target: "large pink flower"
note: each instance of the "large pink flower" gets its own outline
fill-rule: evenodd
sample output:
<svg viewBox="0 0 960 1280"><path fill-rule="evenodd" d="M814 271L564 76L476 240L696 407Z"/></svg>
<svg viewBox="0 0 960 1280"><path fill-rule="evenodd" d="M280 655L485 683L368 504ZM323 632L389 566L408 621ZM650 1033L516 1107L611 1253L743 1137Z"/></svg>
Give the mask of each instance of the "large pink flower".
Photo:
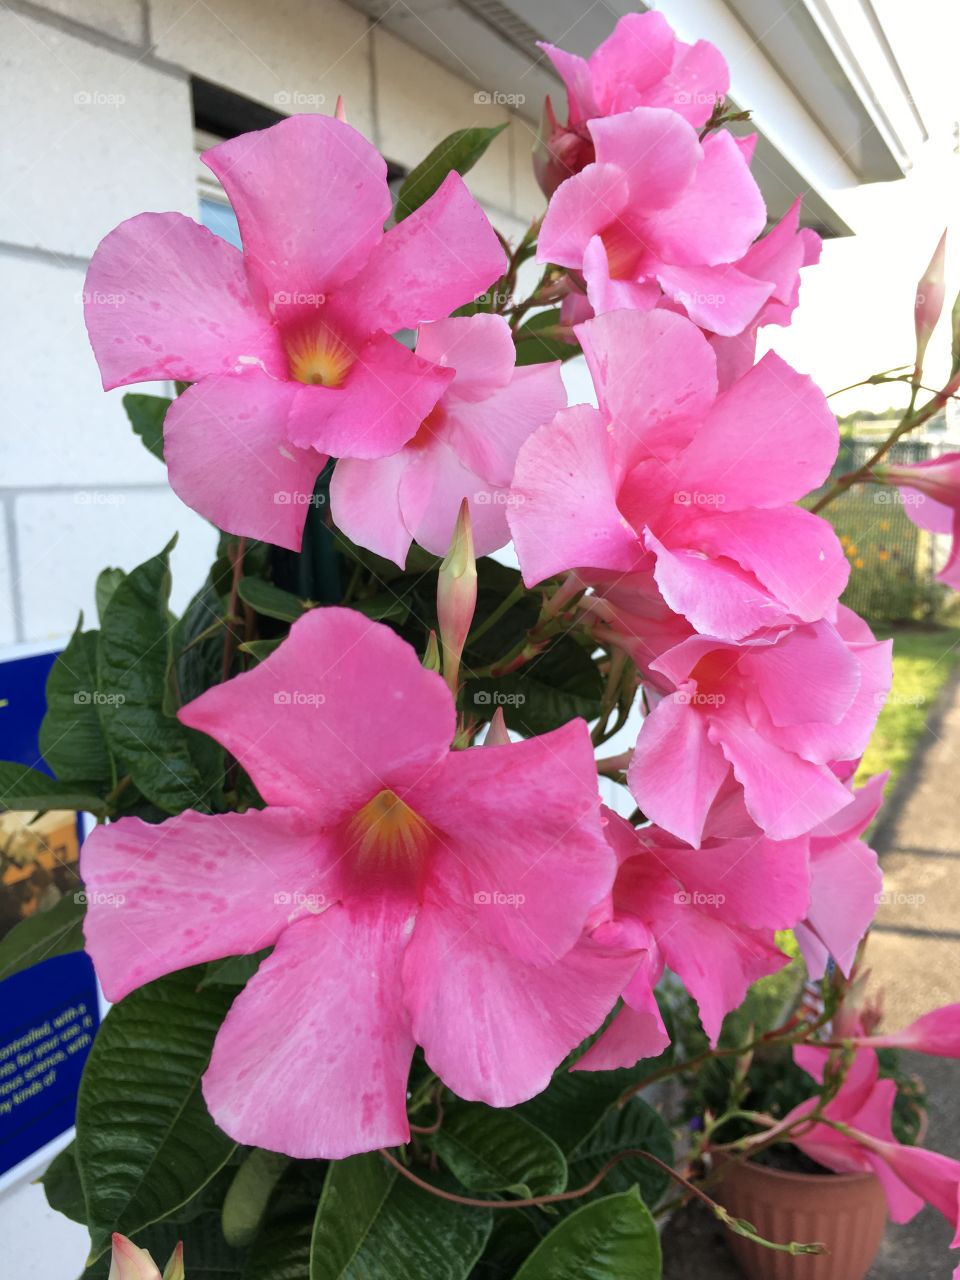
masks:
<svg viewBox="0 0 960 1280"><path fill-rule="evenodd" d="M453 374L410 351L391 334L445 316L486 288L506 267L494 229L454 172L421 208L385 234L391 203L384 161L375 148L350 126L334 118L305 114L217 145L203 157L226 189L239 221L243 253L180 214L142 214L123 223L103 240L90 264L85 289L85 319L106 388L168 377L194 383L167 411L164 446L172 486L186 502L226 530L298 549L313 484L328 455L373 459L394 453L419 430Z"/></svg>
<svg viewBox="0 0 960 1280"><path fill-rule="evenodd" d="M567 89L568 119L565 126L558 125L548 98L540 142L535 152L535 168L542 190L550 197L558 184L593 159L593 142L585 126L591 119L617 114L639 106L670 108L696 127L704 124L729 87L729 71L721 53L712 45L702 40L691 46L679 41L664 17L656 12L624 15L611 34L587 60L546 43L539 44L555 66Z"/></svg>
<svg viewBox="0 0 960 1280"><path fill-rule="evenodd" d="M947 562L938 575L939 580L960 591L960 452L951 452L927 461L911 464L883 464L874 468L875 475L884 483L900 487L906 514L916 526L937 534L950 534L953 540Z"/></svg>
<svg viewBox="0 0 960 1280"><path fill-rule="evenodd" d="M677 114L665 109L640 107L623 114L591 121L588 127L595 144L596 161L560 185L552 197L538 238L538 261L558 264L583 273L590 303L597 314L625 307L647 310L657 305L663 295L680 303L695 322L715 333L737 334L753 320L776 286L771 279L760 280L733 265L745 255L766 222L765 206L742 150L728 132L712 133L701 143L694 128Z"/></svg>
<svg viewBox="0 0 960 1280"><path fill-rule="evenodd" d="M413 539L437 556L446 554L463 498L469 502L476 555L485 555L510 541L506 512L518 448L535 429L552 418L567 401L558 362L515 368L516 352L507 321L499 316L483 314L440 321L420 328L416 354L436 367L453 372L453 378L413 439L391 457L373 460L343 459L336 467L330 491L335 523L354 541L403 565Z"/></svg>
<svg viewBox="0 0 960 1280"><path fill-rule="evenodd" d="M898 1143L892 1134L891 1120L896 1094L896 1082L880 1077L877 1056L871 1049L859 1049L837 1095L823 1109L824 1118L846 1127L844 1132L821 1123L794 1133L789 1140L811 1158L835 1172L874 1172L882 1183L891 1217L898 1224L911 1220L926 1201L942 1214L955 1230L954 1247L960 1244L960 1162L937 1153ZM830 1050L798 1045L794 1050L795 1062L821 1084ZM794 1108L782 1121L783 1126L811 1112L818 1100L814 1097Z"/></svg>
<svg viewBox="0 0 960 1280"><path fill-rule="evenodd" d="M818 388L771 353L727 390L717 395L716 358L703 334L688 319L663 311L644 313L624 310L597 318L577 327L601 407L574 406L534 433L520 451L513 487L517 500L507 513L527 585L570 569L628 572L651 568L666 603L701 633L736 641L768 626L820 619L833 608L850 570L838 540L827 522L791 504L827 477L838 447L837 423Z"/></svg>
<svg viewBox="0 0 960 1280"><path fill-rule="evenodd" d="M590 909L612 886L616 861L602 834L592 747L582 720L522 743L450 752L456 717L451 696L440 677L423 669L413 649L388 629L350 610L314 610L295 623L286 642L255 670L208 690L180 712L182 721L219 739L247 770L269 807L222 815L181 814L157 826L128 818L97 830L84 846L83 871L91 901L85 936L107 996L112 1000L172 970L233 954L275 948L235 1002L217 1038L203 1088L212 1116L236 1140L305 1157L338 1157L408 1140L405 1089L414 1044L421 1043L431 1066L460 1097L511 1106L543 1089L560 1060L606 1016L625 980L624 962L580 935Z"/></svg>
<svg viewBox="0 0 960 1280"><path fill-rule="evenodd" d="M667 832L654 826L636 829L608 810L606 833L620 864L611 898L593 914L590 937L611 949L619 947L635 955L634 970L622 993L624 1004L608 1028L578 1063L579 1068L603 1070L632 1065L641 1058L656 1056L670 1042L652 991L667 965L677 975L698 1004L703 1028L715 1045L725 1014L740 1004L752 982L781 968L788 959L774 944L774 931L791 926L804 914L810 890L805 841L771 842L758 832L743 838L713 838L697 851L684 846Z"/></svg>

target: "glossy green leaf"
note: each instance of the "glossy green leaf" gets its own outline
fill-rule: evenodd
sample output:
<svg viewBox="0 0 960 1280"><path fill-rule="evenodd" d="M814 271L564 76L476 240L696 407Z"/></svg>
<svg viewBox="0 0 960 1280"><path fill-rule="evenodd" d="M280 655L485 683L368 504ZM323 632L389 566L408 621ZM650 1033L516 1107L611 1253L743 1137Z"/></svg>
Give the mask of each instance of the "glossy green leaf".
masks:
<svg viewBox="0 0 960 1280"><path fill-rule="evenodd" d="M92 793L80 791L75 784L59 781L46 774L15 762L0 761L0 809L31 810L67 809L97 813L104 811L105 803L102 797Z"/></svg>
<svg viewBox="0 0 960 1280"><path fill-rule="evenodd" d="M83 615L66 647L53 664L46 685L47 710L40 727L39 744L44 760L61 781L100 784L106 791L115 783L115 770L101 720L102 705L98 685L97 662L99 631L82 631Z"/></svg>
<svg viewBox="0 0 960 1280"><path fill-rule="evenodd" d="M265 948L253 954L234 956L208 964L206 972L198 984L199 989L214 985L231 986L243 986L250 980L272 948Z"/></svg>
<svg viewBox="0 0 960 1280"><path fill-rule="evenodd" d="M122 569L109 567L102 570L98 576L95 585L95 595L98 618L102 621L107 606L116 588L126 575Z"/></svg>
<svg viewBox="0 0 960 1280"><path fill-rule="evenodd" d="M634 1188L624 1193L604 1197L578 1209L551 1231L517 1271L515 1280L659 1280L661 1273L661 1253L655 1222Z"/></svg>
<svg viewBox="0 0 960 1280"><path fill-rule="evenodd" d="M450 1203L418 1188L388 1166L376 1152L337 1162L330 1167L316 1216L311 1253L310 1280L434 1280L465 1280L483 1249L491 1231L491 1212Z"/></svg>
<svg viewBox="0 0 960 1280"><path fill-rule="evenodd" d="M308 1280L314 1223L323 1185L326 1163L319 1161L297 1161L289 1167L270 1202L266 1221L250 1248L242 1280Z"/></svg>
<svg viewBox="0 0 960 1280"><path fill-rule="evenodd" d="M436 146L422 162L413 169L404 181L396 202L396 221L400 222L429 199L439 187L450 172L455 171L462 175L469 171L483 155L494 139L507 127L505 123L492 127L480 127L457 130Z"/></svg>
<svg viewBox="0 0 960 1280"><path fill-rule="evenodd" d="M17 923L0 941L0 981L51 957L84 949L82 927L85 910L83 894L68 892L50 909L37 912Z"/></svg>
<svg viewBox="0 0 960 1280"><path fill-rule="evenodd" d="M603 689L600 673L587 650L568 637L561 637L517 672L499 677L468 677L465 682L464 705L478 719L490 719L498 708L502 709L507 727L529 737L545 733L578 717L590 720L599 716Z"/></svg>
<svg viewBox="0 0 960 1280"><path fill-rule="evenodd" d="M269 1200L277 1184L290 1162L290 1158L279 1153L255 1148L247 1156L238 1169L223 1201L222 1214L223 1235L228 1244L235 1247L244 1247L250 1244L256 1235L266 1212Z"/></svg>
<svg viewBox="0 0 960 1280"><path fill-rule="evenodd" d="M146 448L160 461L164 461L163 444L163 424L166 412L171 402L168 398L138 393L128 393L123 396L123 404L132 428L141 439Z"/></svg>
<svg viewBox="0 0 960 1280"><path fill-rule="evenodd" d="M567 1181L567 1166L562 1152L550 1138L511 1110L490 1108L485 1105L455 1101L445 1108L441 1126L427 1141L463 1186L474 1192L498 1192L511 1190L524 1197L557 1193L565 1189Z"/></svg>
<svg viewBox="0 0 960 1280"><path fill-rule="evenodd" d="M568 1157L571 1186L582 1186L591 1180L610 1159L625 1149L634 1148L648 1151L670 1166L673 1161L673 1145L669 1130L660 1115L638 1096L632 1099L622 1108L615 1106L608 1108L599 1124L580 1141ZM645 1203L652 1208L659 1202L670 1181L669 1175L641 1158L629 1158L617 1164L609 1172L595 1195L625 1190L636 1183Z"/></svg>
<svg viewBox="0 0 960 1280"><path fill-rule="evenodd" d="M238 646L239 650L249 655L259 662L270 656L280 645L285 637L277 637L269 639L247 641L242 643Z"/></svg>
<svg viewBox="0 0 960 1280"><path fill-rule="evenodd" d="M515 335L518 366L549 362L556 360L566 361L582 353L578 343L565 341L549 332L562 321L559 307L539 312L522 325Z"/></svg>
<svg viewBox="0 0 960 1280"><path fill-rule="evenodd" d="M235 993L226 987L197 992L198 969L175 973L135 991L111 1009L96 1038L84 1071L78 1098L76 1154L85 1193L93 1259L108 1249L113 1230L132 1237L145 1227L166 1217L191 1200L229 1159L236 1145L211 1120L201 1094L201 1078L209 1060L213 1041Z"/></svg>
<svg viewBox="0 0 960 1280"><path fill-rule="evenodd" d="M71 1143L55 1156L39 1180L43 1187L49 1205L56 1211L79 1223L86 1223L86 1208L81 1181L75 1155L75 1145Z"/></svg>
<svg viewBox="0 0 960 1280"><path fill-rule="evenodd" d="M98 666L102 721L109 745L144 796L165 811L176 814L187 808L206 809L209 789L191 755L187 729L164 711L173 624L167 608L170 587L169 556L173 541L163 551L128 574L117 587L106 610L100 635Z"/></svg>
<svg viewBox="0 0 960 1280"><path fill-rule="evenodd" d="M240 598L258 613L281 621L295 621L312 607L295 595L259 578L246 577L239 580L238 591Z"/></svg>

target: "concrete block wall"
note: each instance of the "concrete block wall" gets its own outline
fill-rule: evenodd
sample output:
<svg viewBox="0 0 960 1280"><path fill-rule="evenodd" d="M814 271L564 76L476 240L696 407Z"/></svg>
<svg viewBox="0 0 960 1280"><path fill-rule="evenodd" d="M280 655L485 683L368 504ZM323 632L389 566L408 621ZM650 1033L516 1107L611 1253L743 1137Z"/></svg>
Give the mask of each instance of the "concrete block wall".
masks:
<svg viewBox="0 0 960 1280"><path fill-rule="evenodd" d="M121 404L122 389L104 395L82 322L83 279L88 260L100 238L121 220L144 210L174 210L197 216L190 75L201 77L282 112L330 111L343 93L349 119L397 163L412 167L451 130L469 125L510 123L467 180L501 232L515 238L543 208L528 162L534 135L529 122L477 97L478 89L337 0L56 0L7 0L0 14L0 166L6 195L0 208L0 329L0 646L60 640L72 630L80 609L93 618L93 587L98 570L110 563L129 569L161 548L176 530L181 537L173 558L175 609L198 587L214 545L215 532L170 492L161 467L130 432Z"/></svg>

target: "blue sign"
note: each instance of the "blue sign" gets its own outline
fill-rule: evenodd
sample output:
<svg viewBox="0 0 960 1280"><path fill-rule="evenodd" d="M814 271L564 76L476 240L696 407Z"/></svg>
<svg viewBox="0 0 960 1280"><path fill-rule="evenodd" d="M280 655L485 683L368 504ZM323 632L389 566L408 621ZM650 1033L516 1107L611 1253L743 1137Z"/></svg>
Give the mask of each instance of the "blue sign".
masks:
<svg viewBox="0 0 960 1280"><path fill-rule="evenodd" d="M73 1125L79 1081L99 1023L97 990L92 963L84 953L53 957L5 980L0 986L0 1175Z"/></svg>

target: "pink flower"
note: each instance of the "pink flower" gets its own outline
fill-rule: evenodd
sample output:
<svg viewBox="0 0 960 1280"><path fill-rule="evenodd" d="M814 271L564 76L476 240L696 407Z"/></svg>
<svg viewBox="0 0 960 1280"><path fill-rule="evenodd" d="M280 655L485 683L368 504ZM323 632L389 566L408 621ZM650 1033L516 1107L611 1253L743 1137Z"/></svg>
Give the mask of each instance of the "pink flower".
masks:
<svg viewBox="0 0 960 1280"><path fill-rule="evenodd" d="M721 53L712 45L702 40L691 46L679 41L662 15L652 12L622 16L611 34L587 60L546 43L541 43L567 88L568 123L560 127L548 99L534 164L539 182L548 198L562 180L593 160L593 145L585 126L590 120L623 112L638 106L669 108L697 127L705 123L729 87L729 72Z"/></svg>
<svg viewBox="0 0 960 1280"><path fill-rule="evenodd" d="M854 1044L871 1048L899 1048L930 1055L952 1058L960 1058L960 1004L952 1004L928 1012L900 1031L867 1036L858 1035L851 1038Z"/></svg>
<svg viewBox="0 0 960 1280"><path fill-rule="evenodd" d="M811 1158L835 1172L874 1172L882 1183L892 1219L899 1223L911 1220L926 1201L944 1215L957 1232L953 1244L960 1244L960 1162L937 1153L897 1143L892 1133L891 1118L896 1095L895 1081L880 1078L876 1053L860 1049L836 1096L823 1109L824 1118L843 1126L843 1132L819 1123L791 1135L790 1141ZM795 1062L821 1083L830 1050L798 1045L794 1050ZM796 1107L783 1119L783 1125L811 1112L818 1099L812 1098Z"/></svg>
<svg viewBox="0 0 960 1280"><path fill-rule="evenodd" d="M937 534L952 534L953 541L946 565L938 574L937 579L960 591L960 452L951 452L934 459L912 464L877 464L872 473L881 483L898 486L903 496L904 510L914 524L921 528Z"/></svg>
<svg viewBox="0 0 960 1280"><path fill-rule="evenodd" d="M305 114L217 145L203 157L225 188L237 215L244 246L243 253L180 214L142 214L119 225L98 247L87 274L84 316L106 389L149 380L172 378L194 383L166 413L164 448L172 486L185 502L226 530L298 549L313 484L328 455L370 459L393 454L416 433L454 374L411 352L390 335L399 330L443 317L484 290L505 269L505 256L485 216L455 172L414 214L384 234L391 207L385 163L373 146L348 125L332 117Z"/></svg>
<svg viewBox="0 0 960 1280"><path fill-rule="evenodd" d="M452 377L442 395L413 438L392 456L373 460L343 459L336 466L331 489L333 513L338 526L354 541L403 565L413 539L437 556L447 553L461 501L468 498L477 555L485 555L510 541L506 517L510 485L519 448L534 429L550 419L567 402L558 362L515 368L516 351L507 321L497 315L477 315L467 318L452 318L421 327L416 350L419 357Z"/></svg>
<svg viewBox="0 0 960 1280"><path fill-rule="evenodd" d="M593 120L587 126L595 145L596 161L560 185L550 200L538 241L537 259L583 272L590 303L597 315L621 308L652 309L664 295L681 305L695 322L715 333L736 334L752 321L775 288L773 280L758 280L732 265L745 255L766 221L765 206L742 150L728 132L714 133L701 142L695 129L672 110L640 107L622 114Z"/></svg>
<svg viewBox="0 0 960 1280"><path fill-rule="evenodd" d="M394 632L348 609L312 610L292 626L289 638L254 670L209 690L180 711L183 722L218 739L249 773L268 807L217 816L187 812L154 826L131 817L98 829L85 844L83 874L91 897L85 939L110 1000L171 971L220 957L275 948L236 1000L218 1035L202 1087L211 1115L237 1141L305 1157L340 1157L409 1139L404 1093L414 1046L422 1044L429 1064L459 1096L497 1106L514 1105L543 1089L561 1059L605 1018L624 982L628 964L580 936L590 908L611 890L616 861L602 834L592 746L582 720L522 743L451 752L455 707L447 687ZM123 907L103 906L108 894L123 894Z"/></svg>
<svg viewBox="0 0 960 1280"><path fill-rule="evenodd" d="M825 973L828 958L832 956L845 976L849 976L860 943L875 916L883 882L876 854L860 837L874 819L881 805L887 772L872 778L854 794L851 802L809 832L811 881L809 909L803 922L794 928L811 980L819 980Z"/></svg>
<svg viewBox="0 0 960 1280"><path fill-rule="evenodd" d="M744 838L716 838L695 852L656 826L636 829L608 810L606 835L618 857L619 869L610 901L593 915L591 938L612 949L619 947L635 955L635 969L623 991L624 1005L605 1032L577 1064L580 1069L604 1070L633 1065L639 1059L658 1055L669 1042L652 989L668 965L698 1004L703 1028L715 1045L725 1014L741 1003L750 984L782 967L788 959L774 944L774 930L792 926L806 909L809 882L805 841L772 842L758 833Z"/></svg>
<svg viewBox="0 0 960 1280"><path fill-rule="evenodd" d="M833 608L850 572L843 550L828 523L791 504L827 477L838 447L837 423L818 388L771 353L723 393L717 394L716 358L703 334L688 320L667 312L618 311L577 326L601 407L572 406L533 434L519 452L508 518L527 585L576 567L589 582L593 570L629 572L651 569L666 604L703 634L736 641L768 626L817 620Z"/></svg>
<svg viewBox="0 0 960 1280"><path fill-rule="evenodd" d="M627 776L628 786L646 816L692 846L699 845L710 808L732 772L743 791L744 804L753 822L772 839L784 840L810 832L850 804L852 796L832 770L832 762L859 758L877 720L881 698L891 682L890 642L876 642L866 625L848 610L840 608L837 626L824 621L734 644L699 635L684 641L652 662L652 669L671 682L674 692L661 699L643 723Z"/></svg>

